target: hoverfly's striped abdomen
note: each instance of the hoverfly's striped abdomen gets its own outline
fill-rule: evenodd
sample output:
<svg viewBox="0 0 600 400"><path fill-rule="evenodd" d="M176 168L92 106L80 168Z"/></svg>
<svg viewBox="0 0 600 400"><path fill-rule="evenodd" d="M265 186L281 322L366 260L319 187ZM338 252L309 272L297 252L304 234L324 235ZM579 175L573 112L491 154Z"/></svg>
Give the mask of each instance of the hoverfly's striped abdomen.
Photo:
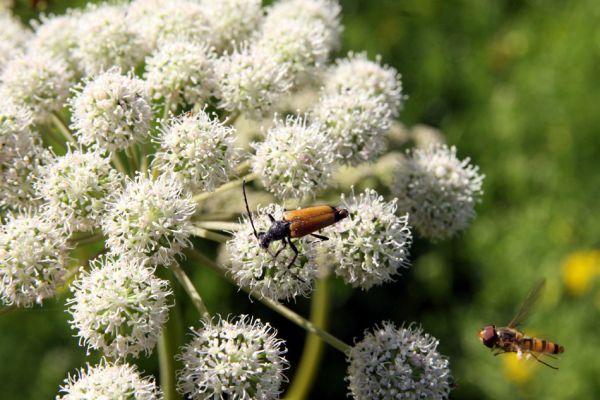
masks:
<svg viewBox="0 0 600 400"><path fill-rule="evenodd" d="M331 225L348 216L348 210L329 206L316 206L290 211L283 212L283 221L289 222L290 237L295 238L302 237L317 231L323 228Z"/></svg>
<svg viewBox="0 0 600 400"><path fill-rule="evenodd" d="M522 351L527 352L527 351L532 352L552 354L558 354L564 352L564 347L557 344L553 342L542 339L535 338L531 337L524 337L521 342Z"/></svg>

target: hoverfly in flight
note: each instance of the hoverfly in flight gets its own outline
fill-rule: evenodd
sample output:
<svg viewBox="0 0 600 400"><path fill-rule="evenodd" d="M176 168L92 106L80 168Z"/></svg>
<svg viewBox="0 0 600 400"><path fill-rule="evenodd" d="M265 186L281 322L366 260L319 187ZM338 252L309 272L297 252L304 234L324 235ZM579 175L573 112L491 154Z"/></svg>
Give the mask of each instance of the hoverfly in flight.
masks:
<svg viewBox="0 0 600 400"><path fill-rule="evenodd" d="M506 353L515 352L520 359L525 353L527 357L533 357L539 362L553 369L559 369L551 365L540 359L543 356L557 358L553 356L564 352L564 347L556 343L543 339L527 336L517 329L524 321L539 298L545 285L545 280L540 280L531 290L515 316L511 321L507 327L497 327L494 325L488 325L478 333L483 344L493 350L495 356Z"/></svg>

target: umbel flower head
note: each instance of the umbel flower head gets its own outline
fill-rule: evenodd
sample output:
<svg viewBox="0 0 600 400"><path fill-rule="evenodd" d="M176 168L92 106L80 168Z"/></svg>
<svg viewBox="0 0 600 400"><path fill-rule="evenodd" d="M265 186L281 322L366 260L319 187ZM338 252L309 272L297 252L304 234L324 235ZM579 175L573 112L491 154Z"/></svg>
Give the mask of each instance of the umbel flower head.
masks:
<svg viewBox="0 0 600 400"><path fill-rule="evenodd" d="M92 366L88 365L86 370L82 369L78 371L76 375L68 377L60 390L62 394L57 396L57 400L75 400L108 399L153 400L160 400L164 397L156 385L152 377L145 378L140 375L135 366L132 366L126 363L110 363L103 358L98 365Z"/></svg>
<svg viewBox="0 0 600 400"><path fill-rule="evenodd" d="M242 226L226 244L227 250L231 261L230 274L239 286L247 288L263 297L279 300L294 298L299 295L306 295L312 290L312 284L317 272L316 256L313 246L304 238L293 241L300 254L292 265L288 266L295 254L289 245L274 259L273 255L282 249L282 243L278 241L271 244L268 252L259 246L259 241L254 235L249 219L245 214L240 221ZM259 208L257 214L253 215L254 224L258 232L266 232L271 225L268 215L272 215L276 220L280 220L283 208L277 205L272 204L264 208Z"/></svg>
<svg viewBox="0 0 600 400"><path fill-rule="evenodd" d="M35 122L44 122L48 120L53 112L59 111L63 106L68 96L72 76L65 61L55 58L51 54L42 52L30 52L12 58L5 66L0 77L2 84L0 96L5 97L10 97L19 104L29 109Z"/></svg>
<svg viewBox="0 0 600 400"><path fill-rule="evenodd" d="M76 151L69 150L66 154L55 158L52 163L43 169L41 178L36 182L36 190L45 201L44 206L48 216L63 224L67 231L89 231L99 226L100 219L105 209L105 198L116 191L119 185L119 174L110 166L110 160L98 151L84 153L80 150Z"/></svg>
<svg viewBox="0 0 600 400"><path fill-rule="evenodd" d="M427 399L447 399L450 391L451 375L449 368L449 361L437 351L438 340L423 332L421 328L412 324L407 327L396 328L392 322L384 322L382 327L377 327L371 332L366 332L363 340L355 344L350 351L348 357L349 364L347 377L350 393L356 400L381 399L408 399L412 400Z"/></svg>
<svg viewBox="0 0 600 400"><path fill-rule="evenodd" d="M129 180L120 192L110 199L106 214L102 220L103 231L107 236L106 244L112 253L150 265L168 265L181 250L190 244L188 239L191 229L190 219L195 210L195 204L189 193L184 190L177 180L168 175L162 175L156 181L138 175L134 180Z"/></svg>
<svg viewBox="0 0 600 400"><path fill-rule="evenodd" d="M147 51L145 43L139 35L132 29L126 16L127 7L120 5L111 5L106 3L101 5L90 5L81 15L77 37L78 41L73 53L83 71L89 75L97 74L112 67L116 67L125 71L133 68L143 61Z"/></svg>
<svg viewBox="0 0 600 400"><path fill-rule="evenodd" d="M335 154L333 144L324 133L321 125L316 123L310 124L302 117L289 116L285 121L277 120L274 126L268 130L265 141L255 145L256 153L253 159L253 169L267 189L279 198L298 198L314 196L318 188L326 187L334 166Z"/></svg>
<svg viewBox="0 0 600 400"><path fill-rule="evenodd" d="M411 223L423 237L436 240L448 238L467 227L475 215L474 207L482 193L482 184L484 176L479 174L478 167L470 164L469 158L462 160L457 159L455 146L449 148L445 145L436 145L424 150L419 149L415 150L400 164L396 174L396 181L393 190L399 200L398 204L401 211L410 213Z"/></svg>
<svg viewBox="0 0 600 400"><path fill-rule="evenodd" d="M2 28L0 31L0 72L11 57L12 57L22 49L30 38L31 34L22 23L9 12L3 10L0 5L0 25Z"/></svg>
<svg viewBox="0 0 600 400"><path fill-rule="evenodd" d="M161 135L158 139L160 146L155 155L155 166L161 171L171 171L174 177L192 192L201 191L211 191L228 180L229 175L233 173L238 160L238 154L234 147L235 135L235 130L219 121L216 115L211 116L202 110L194 114L184 114L178 118L171 120L168 125L163 128Z"/></svg>
<svg viewBox="0 0 600 400"><path fill-rule="evenodd" d="M249 117L258 119L272 111L275 105L292 86L288 71L289 67L286 63L280 63L273 56L271 52L262 47L242 45L239 49L218 59L215 66L217 87L216 94L219 101L219 107L229 112L239 112L247 114Z"/></svg>
<svg viewBox="0 0 600 400"><path fill-rule="evenodd" d="M342 207L349 211L349 217L340 221L331 228L330 240L325 244L334 263L334 272L347 283L365 290L377 285L391 281L401 267L406 267L408 263L409 249L412 242L412 236L408 224L408 215L396 216L397 200L387 202L371 188L357 196L353 195L348 201L342 196Z"/></svg>
<svg viewBox="0 0 600 400"><path fill-rule="evenodd" d="M185 367L179 372L179 390L192 399L222 399L226 398L239 399L278 399L281 392L281 385L285 380L283 372L289 365L283 356L287 352L284 341L276 337L276 332L270 325L243 315L231 321L219 319L215 322L205 322L201 328L192 330L193 339L183 349L180 359Z"/></svg>
<svg viewBox="0 0 600 400"><path fill-rule="evenodd" d="M170 102L172 106L187 104L191 105L208 100L212 93L215 85L214 72L215 55L212 48L206 45L184 40L164 42L151 57L146 59L146 79L153 99L163 99Z"/></svg>
<svg viewBox="0 0 600 400"><path fill-rule="evenodd" d="M313 108L312 112L314 120L322 124L330 140L334 143L335 151L346 164L355 165L376 160L384 151L386 147L386 139L385 135L390 129L392 121L390 109L382 100L382 96L373 96L362 90L353 89L342 93L325 94Z"/></svg>
<svg viewBox="0 0 600 400"><path fill-rule="evenodd" d="M63 285L68 257L68 247L63 231L50 222L42 215L31 212L20 214L9 214L7 219L0 229L0 297L5 304L28 307L35 303L42 304L43 300L54 296L57 287Z"/></svg>
<svg viewBox="0 0 600 400"><path fill-rule="evenodd" d="M132 144L145 140L148 134L152 117L152 112L148 90L146 83L132 74L123 75L116 69L111 69L86 82L83 87L79 89L75 97L70 99L70 103L72 110L72 127L75 131L79 142L86 146L92 146L111 151L122 150Z"/></svg>
<svg viewBox="0 0 600 400"><path fill-rule="evenodd" d="M41 146L41 139L37 132L33 130L33 121L31 112L24 107L16 104L10 98L0 98L0 207L11 208L26 208L33 205L35 196L33 185L35 178L41 169L40 167L47 159L49 155Z"/></svg>
<svg viewBox="0 0 600 400"><path fill-rule="evenodd" d="M73 297L67 301L72 318L70 324L80 338L80 343L85 344L88 348L101 350L104 355L115 358L124 358L130 355L137 357L141 351L150 354L156 344L162 325L168 320L168 308L173 304L168 304L168 297L171 293L168 282L155 277L152 270L128 259L109 256L91 262L91 270L83 273L81 277L72 284Z"/></svg>

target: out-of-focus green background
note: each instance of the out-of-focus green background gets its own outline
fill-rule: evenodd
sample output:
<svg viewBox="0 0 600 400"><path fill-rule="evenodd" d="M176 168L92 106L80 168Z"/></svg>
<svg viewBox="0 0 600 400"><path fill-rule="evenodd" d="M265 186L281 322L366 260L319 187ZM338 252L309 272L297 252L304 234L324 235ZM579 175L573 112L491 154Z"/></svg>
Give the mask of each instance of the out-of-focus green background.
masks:
<svg viewBox="0 0 600 400"><path fill-rule="evenodd" d="M395 283L361 293L334 282L331 331L348 342L382 320L421 322L425 330L440 339L439 351L449 356L457 387L451 397L457 399L600 399L600 286L597 279L600 269L600 206L600 2L596 0L486 0L343 0L344 50L366 50L372 58L377 54L401 72L408 101L400 119L408 126L423 122L442 129L449 143L457 146L461 157L470 156L486 175L484 197L473 225L462 235L448 242L433 244L418 239L413 249L413 265ZM69 329L62 299L45 306L0 316L0 399L47 399L53 397L66 373L97 359L97 354L87 356ZM494 357L478 342L477 331L488 323L506 324L530 287L541 277L547 277L546 293L528 324L528 332L562 343L567 352L553 363L561 368L557 372L532 361L516 362L514 355ZM301 350L304 332L255 303L210 272L187 265L211 309L224 314L251 313L272 322L288 342L292 372ZM311 398L345 398L345 360L339 352L329 348ZM25 20L35 16L30 2L16 2L16 12ZM48 11L59 12L82 1L49 1ZM156 373L156 355L137 362L146 373ZM186 325L195 324L195 310L183 302ZM290 306L307 315L308 303L302 300Z"/></svg>

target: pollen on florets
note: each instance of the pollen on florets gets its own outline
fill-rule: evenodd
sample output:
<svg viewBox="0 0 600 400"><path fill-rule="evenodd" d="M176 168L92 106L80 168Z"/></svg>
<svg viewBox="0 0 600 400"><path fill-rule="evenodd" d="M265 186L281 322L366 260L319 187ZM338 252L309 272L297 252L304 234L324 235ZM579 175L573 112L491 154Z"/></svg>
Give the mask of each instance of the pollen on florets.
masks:
<svg viewBox="0 0 600 400"><path fill-rule="evenodd" d="M388 107L392 117L396 117L402 108L404 98L400 74L393 68L385 65L381 66L381 58L377 57L375 61L369 60L365 53L354 54L350 53L347 58L338 60L335 66L331 67L323 80L325 86L324 91L327 94L339 93L344 94L349 91L361 91L371 96L381 96L383 102Z"/></svg>
<svg viewBox="0 0 600 400"><path fill-rule="evenodd" d="M168 298L171 293L168 282L157 278L153 274L153 270L127 259L109 256L91 262L91 271L86 271L70 286L73 296L67 302L72 319L70 323L80 339L80 343L91 349L101 350L104 355L115 358L124 358L130 355L137 357L140 352L150 354L155 346L163 324L167 321L169 306Z"/></svg>
<svg viewBox="0 0 600 400"><path fill-rule="evenodd" d="M257 46L251 47L243 46L232 53L219 58L215 65L217 87L216 95L219 100L219 107L229 112L239 112L247 114L249 117L259 119L272 111L277 102L292 86L288 71L289 66L274 59L269 51Z"/></svg>
<svg viewBox="0 0 600 400"><path fill-rule="evenodd" d="M317 21L322 23L326 27L325 41L326 47L330 50L338 50L340 43L340 38L343 28L340 21L341 8L337 0L280 0L270 7L264 23L264 29L270 29L269 25L276 25L284 21L291 19L301 19L305 21Z"/></svg>
<svg viewBox="0 0 600 400"><path fill-rule="evenodd" d="M41 139L38 134L33 128L33 119L30 111L24 107L17 104L9 98L0 98L0 207L16 209L30 207L36 203L36 196L32 185L50 155L41 145Z"/></svg>
<svg viewBox="0 0 600 400"><path fill-rule="evenodd" d="M22 49L30 38L31 34L20 21L17 20L10 12L2 11L0 6L0 25L2 28L0 31L0 73L8 61L17 53Z"/></svg>
<svg viewBox="0 0 600 400"><path fill-rule="evenodd" d="M250 38L251 34L256 30L262 20L263 12L261 4L261 0L222 0L218 1L201 1L204 16L207 26L207 36L206 40L215 48L218 53L230 50L237 44L239 44Z"/></svg>
<svg viewBox="0 0 600 400"><path fill-rule="evenodd" d="M68 96L72 75L64 61L43 52L30 52L12 58L5 66L0 77L2 84L0 96L12 98L15 102L29 109L35 122L44 122L48 121L52 113L57 112L62 109Z"/></svg>
<svg viewBox="0 0 600 400"><path fill-rule="evenodd" d="M117 190L119 186L119 174L110 166L110 160L98 151L85 153L81 151L68 151L65 155L57 157L43 169L40 179L36 183L36 189L44 201L44 208L48 216L63 224L67 231L88 231L99 227L100 218L104 212L106 198Z"/></svg>
<svg viewBox="0 0 600 400"><path fill-rule="evenodd" d="M208 100L213 92L215 85L214 71L215 55L212 48L204 44L198 44L190 41L178 40L163 43L154 54L146 59L146 68L145 79L147 80L151 95L155 99L165 99L170 102L171 108L180 105L192 105Z"/></svg>
<svg viewBox="0 0 600 400"><path fill-rule="evenodd" d="M392 322L384 322L382 327L377 327L371 332L367 331L363 340L355 344L350 351L348 357L349 364L347 380L349 384L350 393L356 400L378 399L431 399L435 400L448 399L451 382L451 374L449 368L449 361L437 351L438 340L428 334L423 332L421 328L412 324L407 327L396 328Z"/></svg>
<svg viewBox="0 0 600 400"><path fill-rule="evenodd" d="M68 248L66 238L61 229L49 221L43 216L29 211L21 214L8 214L7 219L0 229L0 298L7 304L22 307L29 307L35 303L42 304L43 300L54 296L56 289L64 283L68 258Z"/></svg>
<svg viewBox="0 0 600 400"><path fill-rule="evenodd" d="M161 171L171 171L174 177L180 181L186 188L193 192L200 191L211 191L228 180L230 175L234 173L239 157L234 145L235 139L235 129L220 122L216 115L212 116L202 110L195 114L185 114L169 122L163 129L158 141L160 146L155 155L154 164Z"/></svg>
<svg viewBox="0 0 600 400"><path fill-rule="evenodd" d="M192 329L193 338L183 349L182 353L179 357L185 367L179 372L179 390L193 400L210 398L217 399L229 398L236 399L278 399L282 391L281 386L286 379L283 372L289 366L283 355L287 352L284 341L276 337L276 331L270 325L243 315L230 321L220 319L216 321L206 322L198 329Z"/></svg>
<svg viewBox="0 0 600 400"><path fill-rule="evenodd" d="M285 121L277 120L274 126L268 130L265 141L255 144L256 152L252 163L254 172L258 175L267 189L279 198L298 198L314 196L318 188L326 187L332 172L336 155L333 144L324 132L322 126L316 123L311 124L307 122L306 118L290 116Z"/></svg>
<svg viewBox="0 0 600 400"><path fill-rule="evenodd" d="M484 176L480 174L477 166L471 165L468 158L463 160L457 159L456 148L443 145L437 145L424 150L418 149L413 151L398 167L393 191L398 198L399 209L410 214L412 224L422 236L435 240L446 239L463 230L467 227L475 215L474 207L482 193L482 185Z"/></svg>
<svg viewBox="0 0 600 400"><path fill-rule="evenodd" d="M341 207L347 209L349 213L348 218L342 220L330 228L330 240L324 244L329 251L334 262L333 271L347 283L366 290L386 282L392 281L394 276L399 275L399 269L408 265L409 250L412 243L412 236L408 224L408 215L396 216L397 199L387 202L375 190L368 189L358 196L353 195L348 201L342 196Z"/></svg>
<svg viewBox="0 0 600 400"><path fill-rule="evenodd" d="M190 245L189 239L191 228L190 218L195 213L195 203L177 180L168 175L163 175L154 181L139 175L133 180L129 180L121 191L109 200L106 214L102 219L102 228L107 237L106 244L113 254L119 255L151 266L160 265L166 266L174 260L174 256Z"/></svg>
<svg viewBox="0 0 600 400"><path fill-rule="evenodd" d="M97 366L90 366L89 363L86 370L82 369L78 371L76 375L70 376L66 379L60 391L63 394L57 396L57 400L78 400L101 399L120 399L143 400L162 400L163 396L152 377L145 378L140 375L135 366L132 366L126 363L110 363L103 358Z"/></svg>
<svg viewBox="0 0 600 400"><path fill-rule="evenodd" d="M127 8L122 5L101 4L103 5L91 5L82 13L77 34L77 44L74 49L73 55L77 60L82 71L89 75L95 75L114 67L125 71L135 67L142 62L147 52L146 44L131 27L127 19Z"/></svg>
<svg viewBox="0 0 600 400"><path fill-rule="evenodd" d="M342 161L351 165L374 161L386 150L386 139L385 135L390 129L392 120L390 110L383 102L381 96L372 96L361 90L350 90L343 93L326 94L312 109L313 118L323 126L335 147L335 152L340 156Z"/></svg>
<svg viewBox="0 0 600 400"><path fill-rule="evenodd" d="M312 285L317 273L316 254L312 244L306 239L293 239L299 253L294 263L289 265L295 254L289 245L275 258L272 256L282 249L283 244L279 241L271 243L269 251L259 247L259 241L255 236L248 216L243 216L241 220L241 229L235 232L233 237L226 244L231 264L229 273L239 286L247 288L252 292L263 297L279 300L287 300L292 299L299 295L304 296L309 294L312 289ZM264 208L259 208L257 213L253 216L254 224L258 232L266 232L271 225L268 215L272 215L276 220L280 220L283 208L277 205L272 204Z"/></svg>
<svg viewBox="0 0 600 400"><path fill-rule="evenodd" d="M131 74L123 75L117 70L113 69L85 82L83 87L79 88L75 96L69 100L72 111L72 126L80 143L86 146L91 146L112 151L125 149L132 144L143 141L147 138L152 118L152 112L148 90L146 83Z"/></svg>

